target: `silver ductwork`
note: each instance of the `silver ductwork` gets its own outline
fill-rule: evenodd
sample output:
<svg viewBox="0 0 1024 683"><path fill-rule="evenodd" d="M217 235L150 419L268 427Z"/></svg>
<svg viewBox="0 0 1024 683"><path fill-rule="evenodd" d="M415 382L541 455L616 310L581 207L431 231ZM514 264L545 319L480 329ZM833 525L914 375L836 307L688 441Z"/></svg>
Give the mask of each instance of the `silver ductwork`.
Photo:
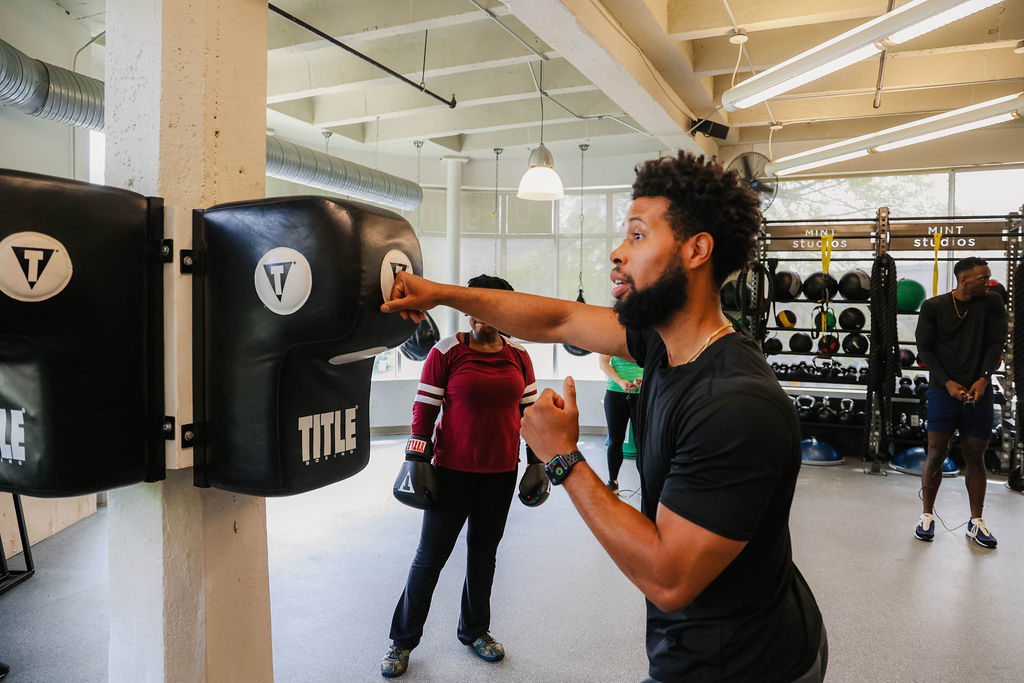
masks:
<svg viewBox="0 0 1024 683"><path fill-rule="evenodd" d="M414 182L310 149L270 135L266 140L266 175L321 189L347 195L359 199L404 210L412 210L420 205L423 195L421 187Z"/></svg>
<svg viewBox="0 0 1024 683"><path fill-rule="evenodd" d="M103 130L103 82L63 68L32 59L4 41L0 40L0 104L14 107L31 115L97 131Z"/></svg>
<svg viewBox="0 0 1024 683"><path fill-rule="evenodd" d="M98 131L104 128L104 82L31 58L4 41L0 39L0 105L12 107L32 115ZM294 144L279 138L268 136L266 142L266 173L270 176L402 210L416 209L422 201L422 188L414 182Z"/></svg>

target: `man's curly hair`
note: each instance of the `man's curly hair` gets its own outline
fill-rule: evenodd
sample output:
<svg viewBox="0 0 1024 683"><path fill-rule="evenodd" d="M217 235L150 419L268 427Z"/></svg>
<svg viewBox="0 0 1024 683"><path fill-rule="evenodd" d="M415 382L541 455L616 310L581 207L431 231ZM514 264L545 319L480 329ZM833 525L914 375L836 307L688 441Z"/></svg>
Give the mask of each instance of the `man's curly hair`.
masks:
<svg viewBox="0 0 1024 683"><path fill-rule="evenodd" d="M740 185L735 171L726 172L717 161L681 151L677 157L665 157L644 162L637 167L631 197L665 197L670 201L666 217L678 240L684 240L699 232L707 232L713 237L714 245L711 257L714 282L720 286L730 274L747 264L753 257L761 221L758 196L752 191Z"/></svg>

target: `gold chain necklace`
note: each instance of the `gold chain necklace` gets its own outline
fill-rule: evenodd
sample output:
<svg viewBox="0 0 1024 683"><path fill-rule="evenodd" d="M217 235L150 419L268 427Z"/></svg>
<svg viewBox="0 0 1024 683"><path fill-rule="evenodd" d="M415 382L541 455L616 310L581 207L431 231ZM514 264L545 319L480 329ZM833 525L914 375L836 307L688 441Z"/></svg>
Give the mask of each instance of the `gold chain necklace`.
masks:
<svg viewBox="0 0 1024 683"><path fill-rule="evenodd" d="M969 312L969 310L965 310L965 313L962 315L960 314L957 306L956 301L955 295L950 294L953 301L954 307L955 312L958 318L959 319L963 319Z"/></svg>
<svg viewBox="0 0 1024 683"><path fill-rule="evenodd" d="M703 345L683 364L687 364L691 362L705 350L710 344L714 337L724 330L732 326L732 323L727 323L713 332L708 336Z"/></svg>

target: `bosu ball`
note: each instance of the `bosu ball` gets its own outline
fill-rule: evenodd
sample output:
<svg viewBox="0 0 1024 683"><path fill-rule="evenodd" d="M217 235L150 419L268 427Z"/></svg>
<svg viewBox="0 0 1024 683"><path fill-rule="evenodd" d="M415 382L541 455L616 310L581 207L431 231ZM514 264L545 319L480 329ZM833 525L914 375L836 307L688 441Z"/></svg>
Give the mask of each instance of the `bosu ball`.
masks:
<svg viewBox="0 0 1024 683"><path fill-rule="evenodd" d="M904 450L893 457L889 464L889 468L903 473L920 476L927 455L926 448L919 446L915 446ZM951 458L945 457L941 467L942 477L953 477L959 475L959 470Z"/></svg>
<svg viewBox="0 0 1024 683"><path fill-rule="evenodd" d="M816 438L812 437L801 441L802 459L802 464L818 466L838 465L843 464L844 460L833 446Z"/></svg>
<svg viewBox="0 0 1024 683"><path fill-rule="evenodd" d="M294 494L318 488L354 475L366 466L370 454L369 391L375 355L406 342L417 327L411 321L379 311L399 271L423 274L420 245L408 221L391 211L355 202L310 196L267 199L221 205L194 214L195 271L193 288L194 448L194 480L197 485L267 496Z"/></svg>
<svg viewBox="0 0 1024 683"><path fill-rule="evenodd" d="M81 495L164 477L162 286L162 200L118 189L28 173L0 170L0 393L0 490L40 497Z"/></svg>

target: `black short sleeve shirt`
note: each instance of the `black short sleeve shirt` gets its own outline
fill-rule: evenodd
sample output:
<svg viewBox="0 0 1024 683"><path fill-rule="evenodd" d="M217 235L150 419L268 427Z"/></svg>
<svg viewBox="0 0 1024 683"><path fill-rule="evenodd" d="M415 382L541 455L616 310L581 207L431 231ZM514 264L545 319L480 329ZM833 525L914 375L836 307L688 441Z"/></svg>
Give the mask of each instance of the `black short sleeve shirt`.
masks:
<svg viewBox="0 0 1024 683"><path fill-rule="evenodd" d="M659 504L711 532L748 543L734 561L686 608L666 614L649 602L647 645L652 677L664 681L691 680L786 681L797 677L810 668L818 648L822 621L812 594L793 562L787 521L802 457L797 413L755 344L742 334L730 334L716 341L691 363L669 368L664 344L655 330L628 330L627 337L630 353L644 369L637 433L643 512L654 521Z"/></svg>

